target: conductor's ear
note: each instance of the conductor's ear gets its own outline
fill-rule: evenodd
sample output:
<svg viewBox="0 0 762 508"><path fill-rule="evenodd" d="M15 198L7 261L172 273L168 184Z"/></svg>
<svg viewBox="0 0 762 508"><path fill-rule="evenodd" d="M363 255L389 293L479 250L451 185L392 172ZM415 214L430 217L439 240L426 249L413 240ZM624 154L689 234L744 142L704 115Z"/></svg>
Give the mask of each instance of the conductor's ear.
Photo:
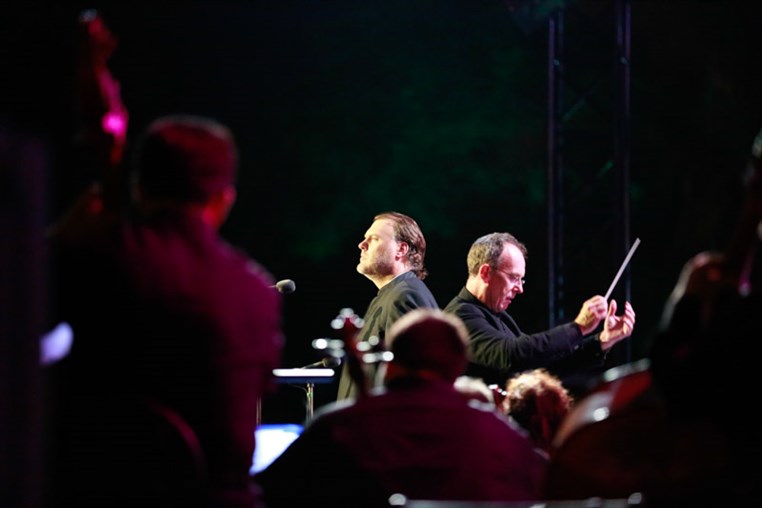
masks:
<svg viewBox="0 0 762 508"><path fill-rule="evenodd" d="M484 283L488 283L492 272L492 269L487 263L480 265L478 273L479 277Z"/></svg>

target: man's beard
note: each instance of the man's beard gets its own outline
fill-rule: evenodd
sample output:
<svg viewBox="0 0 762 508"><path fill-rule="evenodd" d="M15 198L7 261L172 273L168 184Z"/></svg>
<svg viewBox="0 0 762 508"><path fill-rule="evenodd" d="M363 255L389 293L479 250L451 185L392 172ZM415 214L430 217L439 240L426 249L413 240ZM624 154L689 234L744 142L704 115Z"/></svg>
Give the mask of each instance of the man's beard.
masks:
<svg viewBox="0 0 762 508"><path fill-rule="evenodd" d="M392 267L392 262L384 257L382 256L375 259L370 262L366 261L358 263L356 268L359 273L365 275L366 277L383 276L389 275L393 272Z"/></svg>

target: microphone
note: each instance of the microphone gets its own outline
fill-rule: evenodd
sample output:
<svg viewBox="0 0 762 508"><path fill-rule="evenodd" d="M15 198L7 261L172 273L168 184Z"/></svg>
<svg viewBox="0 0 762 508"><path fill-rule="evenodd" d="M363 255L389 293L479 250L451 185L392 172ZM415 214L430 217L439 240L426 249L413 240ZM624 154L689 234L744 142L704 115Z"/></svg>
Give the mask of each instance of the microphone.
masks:
<svg viewBox="0 0 762 508"><path fill-rule="evenodd" d="M284 294L288 294L294 292L296 288L294 281L290 279L279 280L275 285L269 287L279 290L278 291L279 293Z"/></svg>
<svg viewBox="0 0 762 508"><path fill-rule="evenodd" d="M302 369L319 368L330 368L337 367L341 363L341 359L331 356L327 356L317 362L312 363L301 367Z"/></svg>

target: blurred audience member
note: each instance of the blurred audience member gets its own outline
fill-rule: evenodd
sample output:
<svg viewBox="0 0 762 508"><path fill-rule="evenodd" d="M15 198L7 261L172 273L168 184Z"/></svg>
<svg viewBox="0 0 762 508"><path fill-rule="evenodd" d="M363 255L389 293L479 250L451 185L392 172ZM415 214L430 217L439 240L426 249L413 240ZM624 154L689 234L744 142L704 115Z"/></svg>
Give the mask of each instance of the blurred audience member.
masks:
<svg viewBox="0 0 762 508"><path fill-rule="evenodd" d="M634 492L642 493L648 506L749 506L758 502L760 491L760 432L748 422L748 403L758 400L760 343L762 332L762 298L760 278L759 246L762 222L762 130L754 142L747 177L747 198L731 244L725 252L701 252L687 261L667 302L662 323L643 365L608 379L592 393L577 403L559 432L556 451L550 465L545 495L554 498L625 497Z"/></svg>
<svg viewBox="0 0 762 508"><path fill-rule="evenodd" d="M263 489L267 505L271 508L302 506L364 507L387 506L390 495L401 494L410 499L443 500L538 500L546 463L516 424L487 405L471 405L453 385L466 365L467 335L460 319L436 309L418 309L405 314L392 326L386 339L393 356L383 371L385 386L377 389L369 396L325 406L312 422L281 456L256 477Z"/></svg>
<svg viewBox="0 0 762 508"><path fill-rule="evenodd" d="M501 410L515 420L527 431L537 447L549 457L553 451L553 441L557 431L572 405L572 397L562 383L560 379L544 369L536 369L515 375L506 382L505 395L502 401Z"/></svg>
<svg viewBox="0 0 762 508"><path fill-rule="evenodd" d="M281 344L281 300L266 269L222 240L218 233L236 198L237 147L229 129L212 119L190 116L173 116L156 119L141 136L133 174L135 205L128 210L108 199L128 193L110 192L102 187L92 187L51 232L55 282L54 305L57 317L71 326L75 338L69 355L50 367L53 413L50 464L50 503L55 506L148 506L181 504L252 507L259 505L249 474L260 398L271 385L274 367L278 366ZM170 433L181 443L172 452L167 448ZM187 468L188 477L176 477Z"/></svg>
<svg viewBox="0 0 762 508"><path fill-rule="evenodd" d="M459 376L454 383L456 390L463 394L468 400L473 400L483 402L492 405L496 407L496 399L493 391L482 379L466 376Z"/></svg>

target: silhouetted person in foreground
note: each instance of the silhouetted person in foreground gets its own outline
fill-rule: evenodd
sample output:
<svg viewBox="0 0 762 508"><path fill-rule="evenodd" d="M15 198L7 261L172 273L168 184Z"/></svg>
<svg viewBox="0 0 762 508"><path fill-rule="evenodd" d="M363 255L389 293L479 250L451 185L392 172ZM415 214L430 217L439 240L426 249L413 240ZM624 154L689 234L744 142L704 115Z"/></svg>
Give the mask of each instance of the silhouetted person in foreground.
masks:
<svg viewBox="0 0 762 508"><path fill-rule="evenodd" d="M410 499L448 500L531 500L539 497L545 462L515 423L497 413L493 405L469 400L453 386L466 364L467 337L463 324L455 317L435 309L416 309L402 316L391 328L385 340L394 357L385 367L384 386L366 396L325 406L287 450L257 477L263 489L268 506L272 508L303 506L364 507L388 506L388 498L395 493Z"/></svg>
<svg viewBox="0 0 762 508"><path fill-rule="evenodd" d="M57 316L72 326L74 338L71 354L50 368L53 425L49 501L53 506L259 506L258 494L249 477L260 396L272 385L272 369L278 365L281 346L281 300L266 269L221 239L218 233L236 198L237 149L231 132L221 123L205 118L183 115L160 118L149 125L139 140L132 176L134 201L128 209L108 200L125 192L109 192L101 186L90 189L52 231Z"/></svg>
<svg viewBox="0 0 762 508"><path fill-rule="evenodd" d="M648 506L749 506L758 503L760 492L760 432L752 422L759 399L760 376L758 367L762 329L759 246L762 221L762 131L753 144L747 182L747 198L730 247L724 252L702 252L687 261L665 307L664 319L652 345L649 357L618 376L607 376L601 386L575 405L559 432L556 451L549 470L546 494L552 498L625 497L634 492L641 492Z"/></svg>
<svg viewBox="0 0 762 508"><path fill-rule="evenodd" d="M573 402L572 397L560 379L546 370L540 368L520 373L508 379L505 388L505 394L501 403L500 410L514 419L526 430L537 447L549 457L552 455L554 438L563 420L571 409Z"/></svg>

